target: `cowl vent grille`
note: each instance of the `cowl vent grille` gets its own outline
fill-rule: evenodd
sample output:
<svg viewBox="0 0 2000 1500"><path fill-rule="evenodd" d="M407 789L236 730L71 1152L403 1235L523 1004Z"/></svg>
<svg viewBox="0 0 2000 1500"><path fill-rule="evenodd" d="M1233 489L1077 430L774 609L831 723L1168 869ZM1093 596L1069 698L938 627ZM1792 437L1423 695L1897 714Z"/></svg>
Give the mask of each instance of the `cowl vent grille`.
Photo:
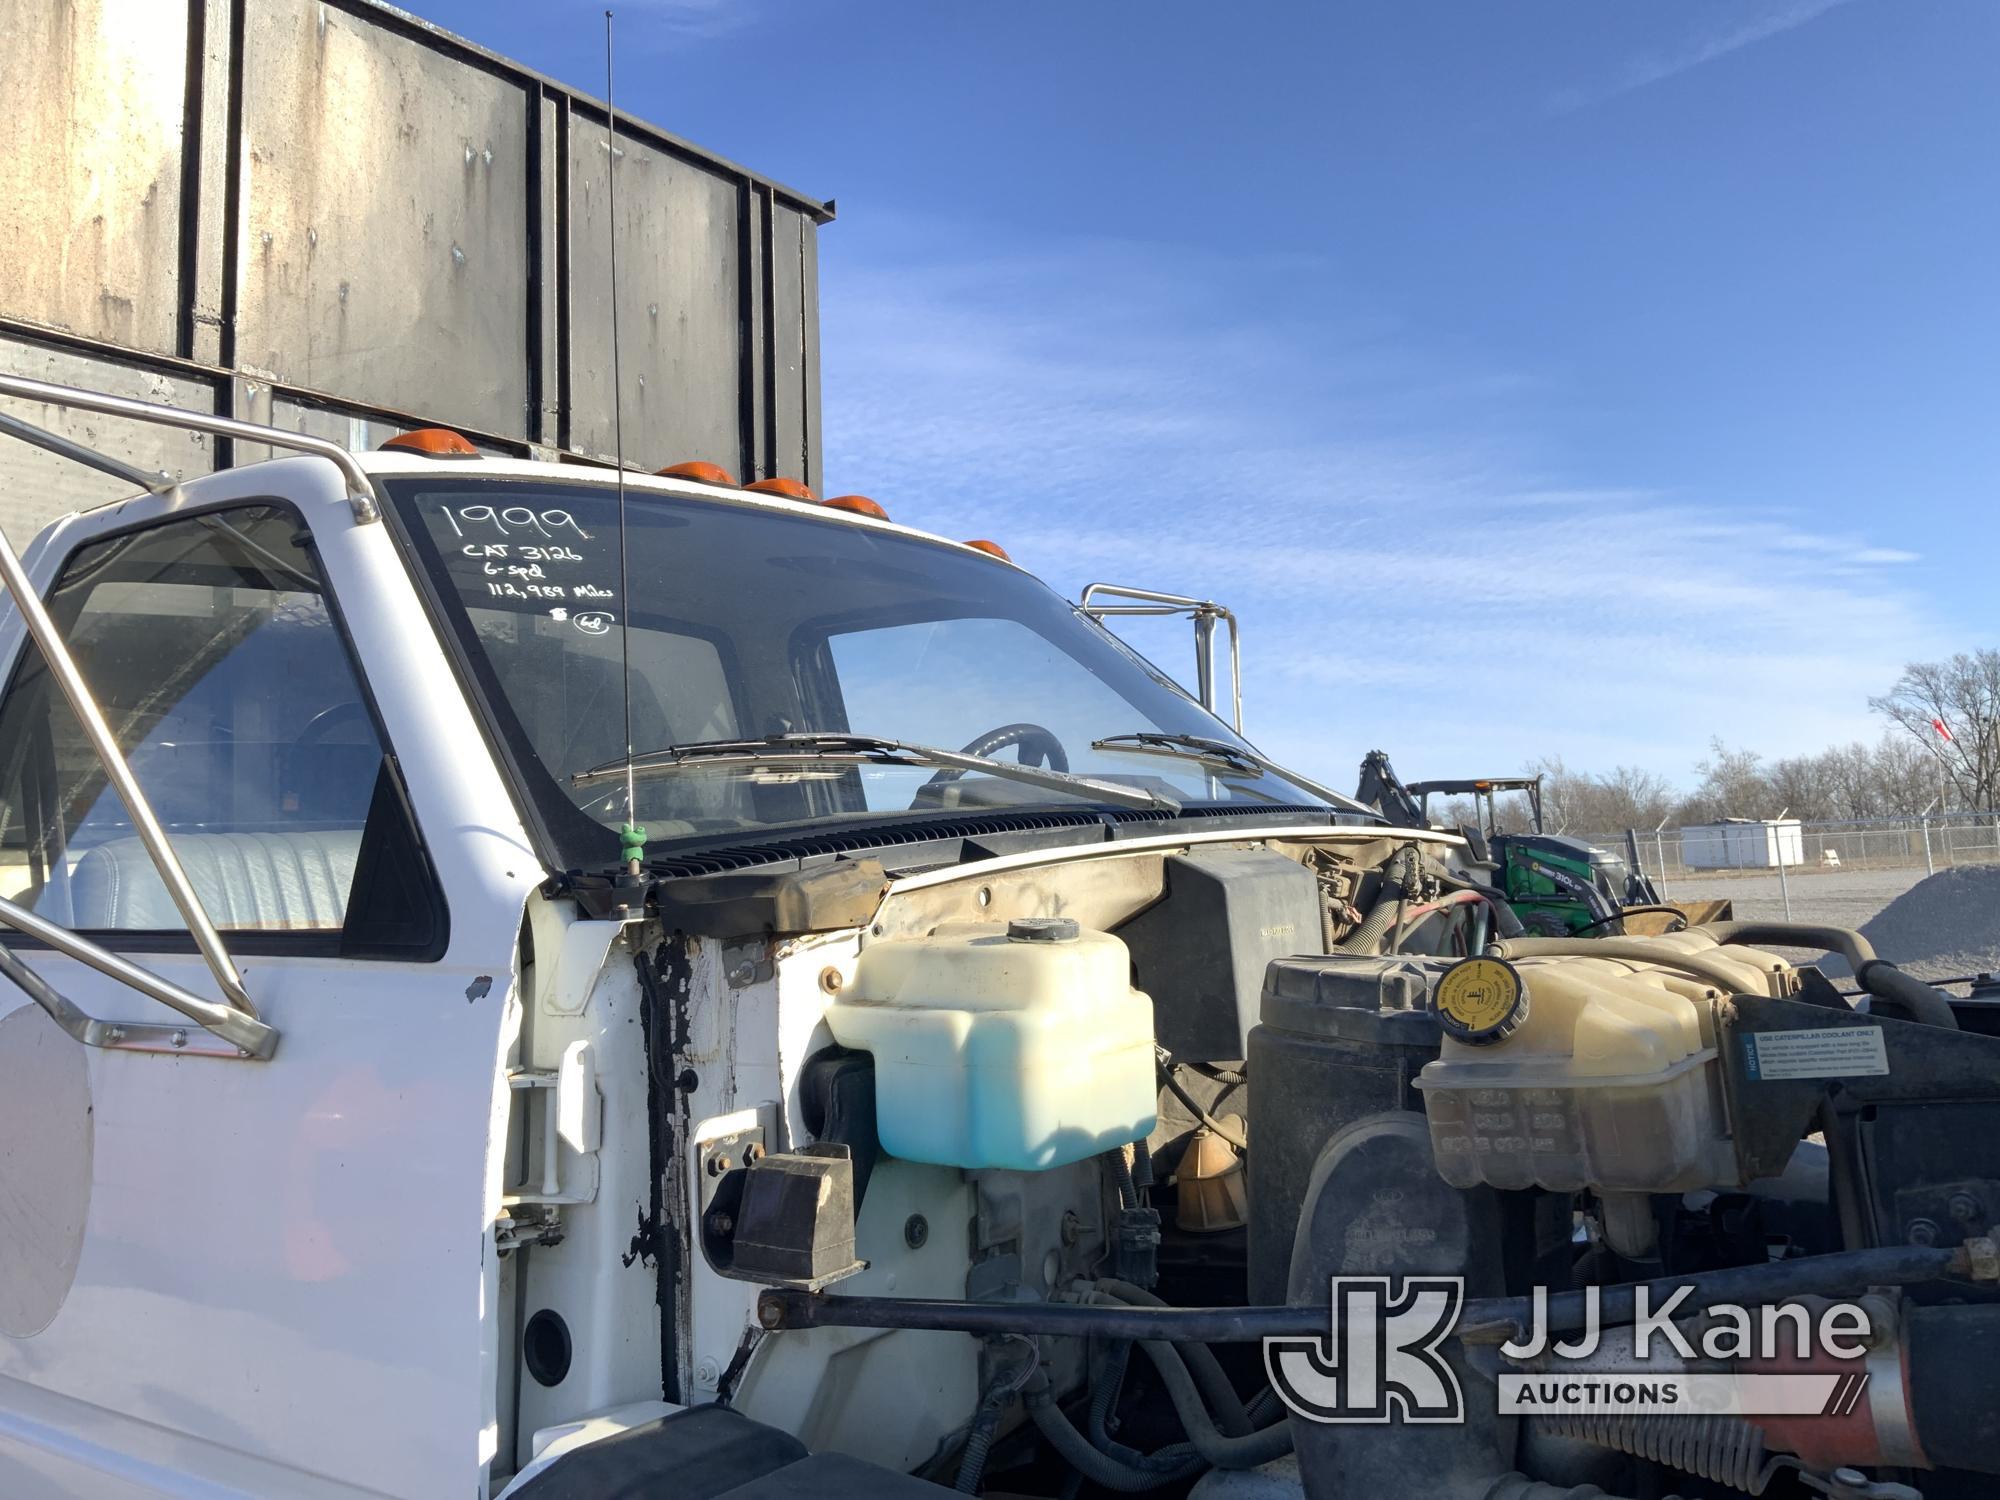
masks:
<svg viewBox="0 0 2000 1500"><path fill-rule="evenodd" d="M670 879L712 875L902 847L982 840L1009 835L1099 829L1102 841L1159 834L1185 822L1243 818L1276 819L1291 823L1332 821L1325 808L1225 805L1186 808L1173 819L1135 810L1113 809L1019 812L900 821L890 826L857 827L699 849L677 849L648 861L655 878ZM941 858L928 852L923 865L958 863L956 858Z"/></svg>

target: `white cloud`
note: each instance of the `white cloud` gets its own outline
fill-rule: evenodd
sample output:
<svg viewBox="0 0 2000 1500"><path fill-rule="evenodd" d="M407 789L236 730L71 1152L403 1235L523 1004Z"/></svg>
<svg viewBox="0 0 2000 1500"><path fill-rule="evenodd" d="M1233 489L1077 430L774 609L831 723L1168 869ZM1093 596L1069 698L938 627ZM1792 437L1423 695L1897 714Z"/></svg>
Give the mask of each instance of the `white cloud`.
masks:
<svg viewBox="0 0 2000 1500"><path fill-rule="evenodd" d="M1565 89L1549 100L1552 111L1562 114L1675 77L1736 51L1810 23L1849 0L1770 0L1766 3L1743 4L1731 2L1727 19L1689 36L1673 47L1650 52L1632 59L1611 82L1597 87Z"/></svg>
<svg viewBox="0 0 2000 1500"><path fill-rule="evenodd" d="M1394 328L1248 325L1228 320L1245 275L1286 274L1147 246L1095 242L1062 257L938 256L855 268L825 246L827 464L833 486L874 494L901 520L956 536L992 536L1069 596L1095 577L1216 597L1239 611L1246 634L1246 728L1263 747L1340 783L1371 746L1390 748L1407 774L1502 772L1549 752L1582 766L1642 764L1684 781L1714 734L1779 755L1852 736L1870 694L1940 643L1927 610L1898 579L1912 552L1751 501L1653 492L1638 475L1555 476L1517 433L1533 430L1536 380L1424 358ZM1186 666L1186 638L1152 630L1141 645L1173 670Z"/></svg>
<svg viewBox="0 0 2000 1500"><path fill-rule="evenodd" d="M748 0L613 0L617 21L630 26L630 40L640 44L661 40L705 41L733 35L758 21L758 7ZM620 42L626 41L625 28L621 25Z"/></svg>

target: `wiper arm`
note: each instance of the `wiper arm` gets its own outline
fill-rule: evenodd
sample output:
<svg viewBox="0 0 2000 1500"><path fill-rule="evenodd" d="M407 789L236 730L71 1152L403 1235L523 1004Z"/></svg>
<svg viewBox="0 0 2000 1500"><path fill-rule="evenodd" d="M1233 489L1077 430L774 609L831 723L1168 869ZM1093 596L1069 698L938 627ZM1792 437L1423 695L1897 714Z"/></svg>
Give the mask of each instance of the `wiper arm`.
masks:
<svg viewBox="0 0 2000 1500"><path fill-rule="evenodd" d="M900 765L982 773L1028 785L1131 808L1177 814L1182 804L1166 793L899 740L856 734L798 733L751 739L702 741L668 747L633 758L632 774L642 777L672 773L688 767L727 764L757 765L786 760L838 764ZM570 783L580 786L624 778L628 764L621 758L573 775Z"/></svg>
<svg viewBox="0 0 2000 1500"><path fill-rule="evenodd" d="M1275 776L1345 811L1365 814L1376 821L1387 821L1376 809L1292 771L1246 747L1210 737L1161 731L1145 731L1108 736L1093 742L1093 749L1159 754L1217 762L1240 771L1255 770Z"/></svg>

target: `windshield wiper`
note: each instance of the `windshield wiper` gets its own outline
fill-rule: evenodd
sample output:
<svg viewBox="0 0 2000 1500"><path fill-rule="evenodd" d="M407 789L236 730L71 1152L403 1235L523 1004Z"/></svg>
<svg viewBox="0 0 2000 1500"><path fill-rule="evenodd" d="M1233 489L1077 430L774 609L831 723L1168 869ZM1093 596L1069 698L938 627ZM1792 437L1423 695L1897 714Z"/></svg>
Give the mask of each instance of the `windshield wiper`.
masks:
<svg viewBox="0 0 2000 1500"><path fill-rule="evenodd" d="M633 758L634 776L656 776L695 766L767 764L782 760L840 764L895 765L978 772L1040 788L1089 798L1119 806L1178 815L1182 804L1164 792L892 739L856 734L798 733L751 739L702 741L668 747ZM572 785L586 785L624 778L627 762L621 758L571 776Z"/></svg>
<svg viewBox="0 0 2000 1500"><path fill-rule="evenodd" d="M1376 809L1292 771L1246 747L1210 737L1160 731L1143 731L1104 737L1093 742L1093 749L1157 754L1200 760L1242 772L1261 772L1282 779L1344 811L1363 813L1378 821L1386 821Z"/></svg>

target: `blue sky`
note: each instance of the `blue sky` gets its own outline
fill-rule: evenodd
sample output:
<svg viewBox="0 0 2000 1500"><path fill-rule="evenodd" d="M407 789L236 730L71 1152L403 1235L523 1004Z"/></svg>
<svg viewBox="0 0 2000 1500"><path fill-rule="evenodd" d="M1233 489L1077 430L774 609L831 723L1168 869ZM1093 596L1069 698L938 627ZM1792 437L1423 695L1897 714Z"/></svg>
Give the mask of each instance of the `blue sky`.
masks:
<svg viewBox="0 0 2000 1500"><path fill-rule="evenodd" d="M1908 660L1991 643L2000 232L2000 8L1980 0L1485 0L1276 5L806 0L629 0L618 8L620 106L840 207L820 240L827 473L832 488L874 494L900 519L956 535L991 535L1065 593L1096 577L1214 596L1237 609L1245 626L1246 731L1267 750L1344 785L1365 748L1385 746L1407 776L1508 772L1545 753L1589 769L1642 764L1685 784L1713 734L1777 756L1880 733L1865 707ZM543 0L412 0L426 18L597 93L602 4ZM1188 664L1182 635L1134 636L1169 668Z"/></svg>

